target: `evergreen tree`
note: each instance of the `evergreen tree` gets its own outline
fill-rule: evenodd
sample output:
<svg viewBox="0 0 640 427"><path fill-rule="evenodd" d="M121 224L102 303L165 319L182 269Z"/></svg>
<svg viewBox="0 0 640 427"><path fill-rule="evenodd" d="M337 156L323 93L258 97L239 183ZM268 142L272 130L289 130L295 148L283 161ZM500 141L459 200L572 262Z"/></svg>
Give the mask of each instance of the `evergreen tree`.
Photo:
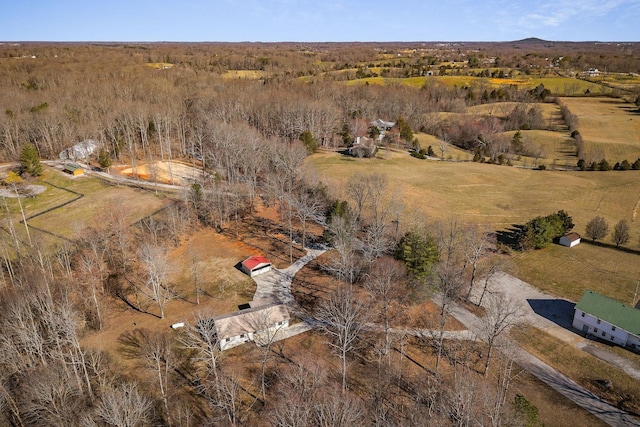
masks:
<svg viewBox="0 0 640 427"><path fill-rule="evenodd" d="M426 152L427 156L431 157L435 157L435 153L431 145L429 145Z"/></svg>
<svg viewBox="0 0 640 427"><path fill-rule="evenodd" d="M397 125L400 132L400 138L407 142L411 141L414 137L412 129L404 119L403 117L399 117L397 121Z"/></svg>
<svg viewBox="0 0 640 427"><path fill-rule="evenodd" d="M309 154L315 153L317 150L317 145L313 137L311 132L308 130L306 130L301 134L300 139L307 150Z"/></svg>
<svg viewBox="0 0 640 427"><path fill-rule="evenodd" d="M43 168L41 163L37 149L30 143L25 143L21 151L20 158L21 174L25 173L25 172L33 176L39 176L43 173Z"/></svg>
<svg viewBox="0 0 640 427"><path fill-rule="evenodd" d="M98 157L98 161L101 168L109 168L112 164L112 162L109 151L104 148L100 150Z"/></svg>
<svg viewBox="0 0 640 427"><path fill-rule="evenodd" d="M430 235L425 236L416 232L407 232L400 241L397 246L395 255L396 259L404 261L408 272L415 278L421 280L425 279L431 272L431 268L439 260L439 255L436 240Z"/></svg>

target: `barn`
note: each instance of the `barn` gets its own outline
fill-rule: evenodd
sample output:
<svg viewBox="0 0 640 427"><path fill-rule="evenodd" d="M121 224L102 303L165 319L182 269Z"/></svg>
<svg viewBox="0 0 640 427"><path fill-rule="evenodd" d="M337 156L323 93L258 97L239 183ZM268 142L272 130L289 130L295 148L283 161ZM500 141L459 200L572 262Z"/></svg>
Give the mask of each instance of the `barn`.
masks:
<svg viewBox="0 0 640 427"><path fill-rule="evenodd" d="M264 257L260 256L251 256L243 261L241 264L241 270L251 277L253 277L259 274L265 273L271 270L272 266L270 262Z"/></svg>
<svg viewBox="0 0 640 427"><path fill-rule="evenodd" d="M580 235L578 233L572 232L560 237L559 244L564 246L571 247L578 245L580 243L581 239Z"/></svg>
<svg viewBox="0 0 640 427"><path fill-rule="evenodd" d="M63 167L63 172L75 176L80 176L84 174L84 172L81 166L77 164L73 163L68 163Z"/></svg>

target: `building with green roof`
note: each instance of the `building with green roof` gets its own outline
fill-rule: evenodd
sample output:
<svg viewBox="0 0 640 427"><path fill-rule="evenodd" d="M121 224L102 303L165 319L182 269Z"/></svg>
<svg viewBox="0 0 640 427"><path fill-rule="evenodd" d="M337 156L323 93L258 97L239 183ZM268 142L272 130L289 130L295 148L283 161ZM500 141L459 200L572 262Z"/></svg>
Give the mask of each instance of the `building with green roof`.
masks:
<svg viewBox="0 0 640 427"><path fill-rule="evenodd" d="M640 349L640 310L622 303L616 300L599 294L590 290L586 290L581 300L576 304L573 322L573 327L589 335L626 347L634 349Z"/></svg>

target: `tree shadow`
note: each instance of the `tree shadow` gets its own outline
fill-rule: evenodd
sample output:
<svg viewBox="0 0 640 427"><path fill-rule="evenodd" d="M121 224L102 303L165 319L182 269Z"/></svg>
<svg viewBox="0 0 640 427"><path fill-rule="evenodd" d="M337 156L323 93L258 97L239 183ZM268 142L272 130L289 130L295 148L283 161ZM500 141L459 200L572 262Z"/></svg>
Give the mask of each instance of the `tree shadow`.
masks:
<svg viewBox="0 0 640 427"><path fill-rule="evenodd" d="M515 250L519 249L519 241L518 237L524 230L525 226L520 224L513 224L504 230L500 230L496 231L496 238L498 243L509 247Z"/></svg>
<svg viewBox="0 0 640 427"><path fill-rule="evenodd" d="M527 301L535 313L549 320L567 330L573 330L572 326L575 303L561 299L527 299Z"/></svg>
<svg viewBox="0 0 640 427"><path fill-rule="evenodd" d="M589 240L585 238L580 241L583 243L595 246L611 249L631 254L640 255L640 251L624 246L616 246L615 244L605 243L607 242Z"/></svg>

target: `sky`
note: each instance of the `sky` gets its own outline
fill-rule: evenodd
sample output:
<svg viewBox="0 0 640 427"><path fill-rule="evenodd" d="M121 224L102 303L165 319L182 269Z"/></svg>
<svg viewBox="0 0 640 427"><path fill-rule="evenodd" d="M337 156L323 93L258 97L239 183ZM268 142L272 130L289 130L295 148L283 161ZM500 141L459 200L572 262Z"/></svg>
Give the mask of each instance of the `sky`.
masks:
<svg viewBox="0 0 640 427"><path fill-rule="evenodd" d="M150 42L156 41L199 42L213 41L230 42L250 41L259 42L446 41L512 41L532 37L556 41L640 41L640 0L349 0L0 0L0 41L127 41Z"/></svg>

